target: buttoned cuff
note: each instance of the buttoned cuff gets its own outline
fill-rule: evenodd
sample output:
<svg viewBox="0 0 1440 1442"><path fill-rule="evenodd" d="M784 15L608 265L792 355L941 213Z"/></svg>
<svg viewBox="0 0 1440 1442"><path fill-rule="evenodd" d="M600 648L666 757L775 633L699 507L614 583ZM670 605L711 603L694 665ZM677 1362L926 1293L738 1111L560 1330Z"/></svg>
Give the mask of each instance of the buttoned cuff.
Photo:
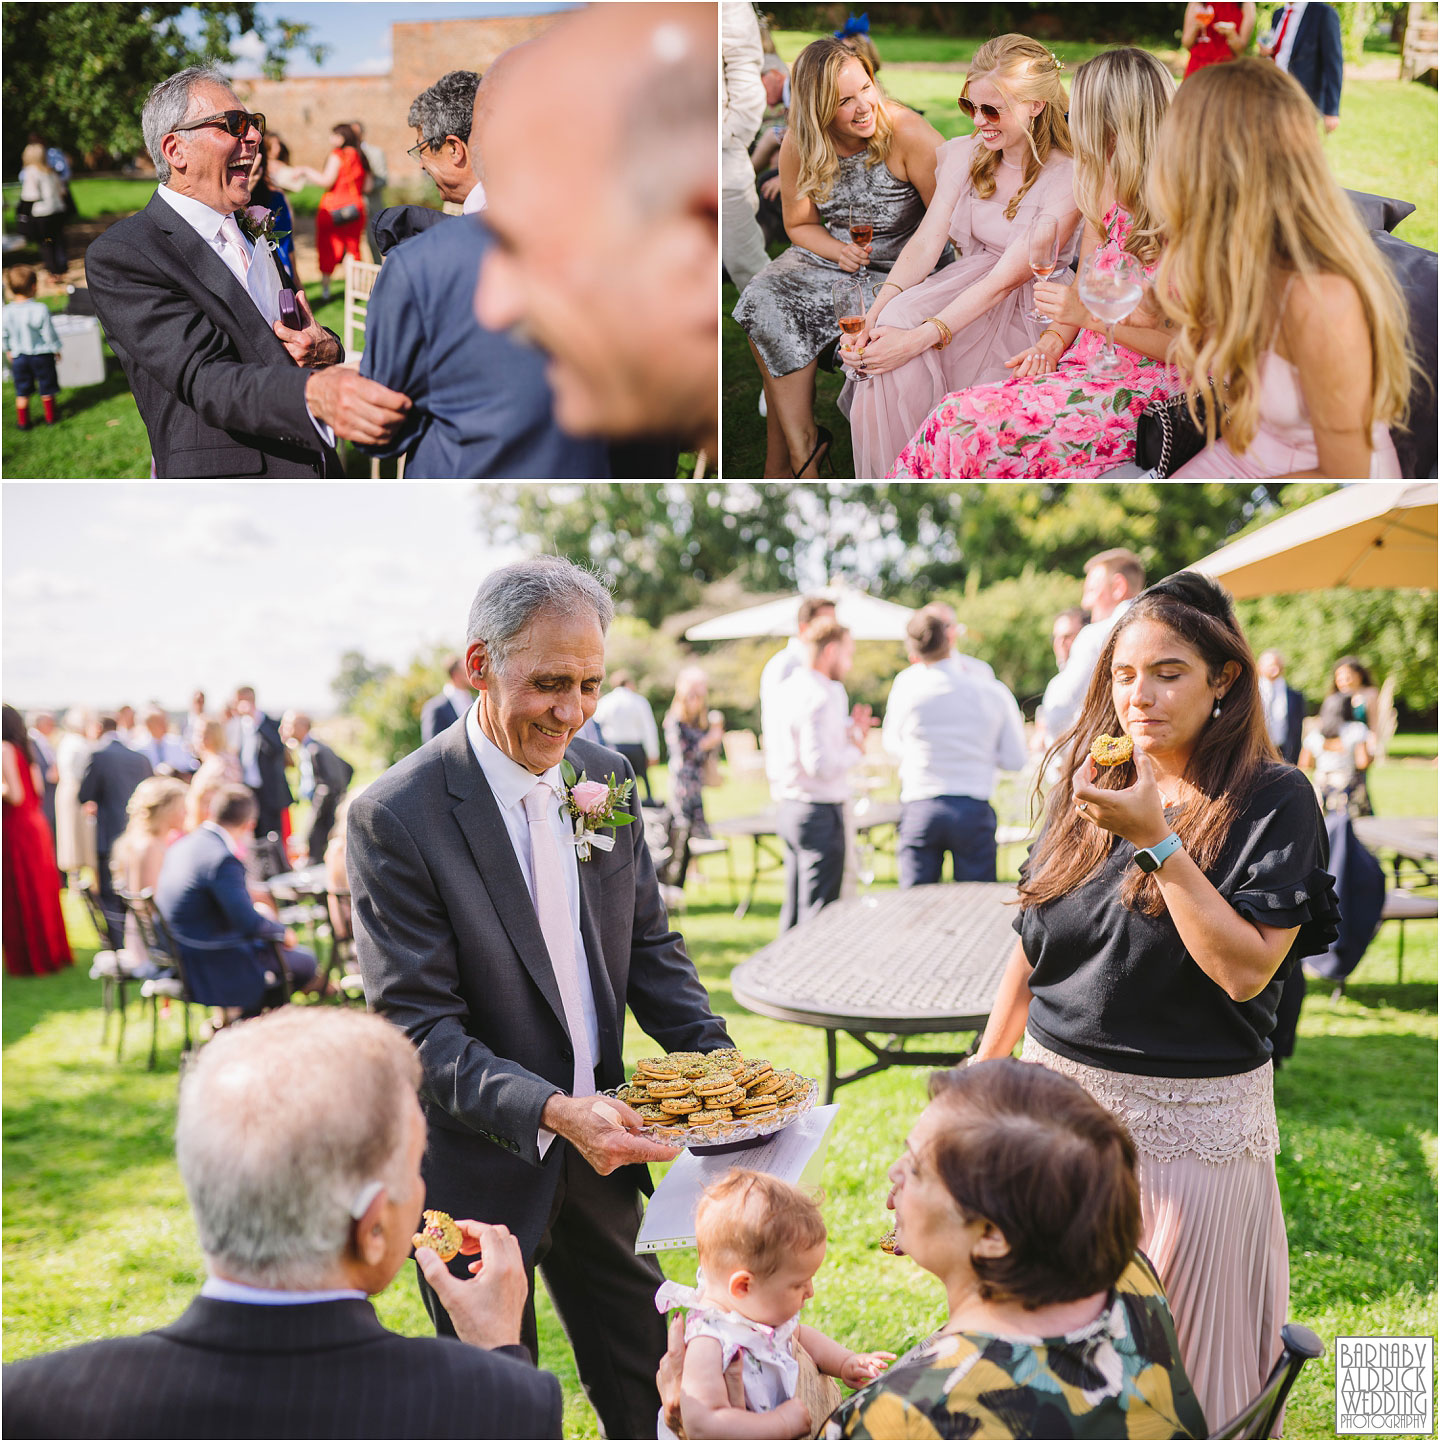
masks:
<svg viewBox="0 0 1440 1442"><path fill-rule="evenodd" d="M323 443L330 448L335 448L336 438L332 427L318 420L307 403L306 410L309 417Z"/></svg>

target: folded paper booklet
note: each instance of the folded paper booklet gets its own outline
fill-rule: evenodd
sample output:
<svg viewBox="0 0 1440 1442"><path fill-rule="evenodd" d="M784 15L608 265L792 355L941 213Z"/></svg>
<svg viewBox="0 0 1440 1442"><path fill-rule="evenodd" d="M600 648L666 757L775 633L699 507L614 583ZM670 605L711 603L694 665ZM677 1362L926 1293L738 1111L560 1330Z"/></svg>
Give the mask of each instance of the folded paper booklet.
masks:
<svg viewBox="0 0 1440 1442"><path fill-rule="evenodd" d="M695 1243L694 1218L699 1199L706 1188L735 1168L760 1171L805 1188L817 1187L824 1163L826 1140L838 1108L835 1104L816 1107L757 1147L720 1155L698 1155L687 1150L674 1163L650 1199L638 1234L635 1251L641 1253L692 1247Z"/></svg>

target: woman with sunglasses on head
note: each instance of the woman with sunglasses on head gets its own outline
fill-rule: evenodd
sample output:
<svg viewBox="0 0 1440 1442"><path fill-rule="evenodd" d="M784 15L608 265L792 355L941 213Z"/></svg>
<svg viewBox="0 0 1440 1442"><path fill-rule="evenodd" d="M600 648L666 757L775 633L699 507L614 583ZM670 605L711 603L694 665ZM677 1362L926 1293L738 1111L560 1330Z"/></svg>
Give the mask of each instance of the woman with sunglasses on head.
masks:
<svg viewBox="0 0 1440 1442"><path fill-rule="evenodd" d="M346 253L360 260L366 220L364 190L369 167L353 127L343 122L333 127L332 136L335 145L322 172L307 166L295 166L295 172L324 189L316 221L317 256L322 278L322 303L330 299L330 278Z"/></svg>
<svg viewBox="0 0 1440 1442"><path fill-rule="evenodd" d="M1028 255L1029 230L1035 217L1050 216L1056 226L1057 264L1070 256L1079 219L1072 183L1072 148L1060 62L1046 47L1027 37L1008 33L986 42L975 54L958 103L976 124L975 134L946 141L937 159L937 188L924 220L877 291L863 330L840 353L854 371L839 401L853 428L857 478L884 477L925 416L949 392L1004 376L1006 360L1031 342L1037 327L1025 314L1031 306L1034 278ZM952 239L961 253L956 264L932 275L935 259Z"/></svg>
<svg viewBox="0 0 1440 1442"><path fill-rule="evenodd" d="M1293 78L1265 60L1242 59L1200 71L1183 85L1161 131L1149 188L1168 243L1155 274L1155 300L1174 327L1176 367L1211 444L1175 473L1176 478L1399 478L1400 467L1388 426L1404 424L1412 374L1406 305L1390 270L1325 161L1313 103ZM1210 380L1221 388L1224 405L1217 419L1206 401Z"/></svg>
<svg viewBox="0 0 1440 1442"><path fill-rule="evenodd" d="M767 409L766 478L814 477L828 454L831 436L814 417L815 377L820 354L841 335L832 300L833 282L866 269L884 275L916 228L935 190L935 157L942 137L920 116L882 95L868 59L840 40L827 37L806 46L792 66L789 125L779 155L785 227L793 245L763 269L744 290L733 314L747 334L761 374ZM872 226L871 241L861 245L849 235L855 223ZM947 258L938 246L926 269Z"/></svg>
<svg viewBox="0 0 1440 1442"><path fill-rule="evenodd" d="M1051 319L1039 336L1004 362L1012 377L948 394L918 426L888 474L905 478L1096 477L1132 458L1139 414L1154 396L1170 394L1176 383L1163 362L1172 336L1154 323L1116 325L1113 369L1105 359L1107 323L1089 313L1076 286L1047 281L1034 285L1035 307ZM1146 173L1175 84L1163 64L1146 50L1125 48L1102 53L1081 65L1075 76L1069 119L1075 144L1074 192L1085 220L1079 265L1116 266L1132 262L1147 276L1159 255L1160 242L1146 202Z"/></svg>
<svg viewBox="0 0 1440 1442"><path fill-rule="evenodd" d="M976 1056L980 1061L1007 1056L1023 1035L1022 1058L1072 1077L1126 1124L1138 1148L1143 1251L1154 1263L1170 1302L1185 1366L1207 1418L1218 1428L1257 1395L1280 1350L1288 1302L1288 1253L1274 1163L1278 1143L1270 1039L1285 982L1301 958L1325 951L1337 934L1338 914L1322 816L1305 774L1281 762L1269 736L1255 660L1226 593L1210 578L1182 571L1140 593L1114 626L1096 665L1079 717L1050 751L1066 779L1046 799L1041 833L1022 870L1016 944ZM1098 767L1091 747L1114 736L1123 743Z"/></svg>

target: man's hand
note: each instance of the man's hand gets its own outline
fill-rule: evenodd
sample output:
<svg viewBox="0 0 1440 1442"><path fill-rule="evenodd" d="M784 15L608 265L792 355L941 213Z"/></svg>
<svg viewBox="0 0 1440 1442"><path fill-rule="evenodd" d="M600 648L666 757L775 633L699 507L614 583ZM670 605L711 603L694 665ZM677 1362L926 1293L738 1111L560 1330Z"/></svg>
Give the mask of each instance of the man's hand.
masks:
<svg viewBox="0 0 1440 1442"><path fill-rule="evenodd" d="M308 305L303 290L296 290L296 304L304 324L301 330L292 329L278 321L271 327L298 365L313 368L333 365L340 357L340 345L336 338L317 324Z"/></svg>
<svg viewBox="0 0 1440 1442"><path fill-rule="evenodd" d="M480 1254L480 1260L470 1264L471 1280L457 1279L429 1246L416 1249L417 1264L454 1323L459 1340L478 1347L487 1348L518 1344L528 1287L525 1268L518 1241L506 1227L456 1219L462 1235L462 1255Z"/></svg>
<svg viewBox="0 0 1440 1442"><path fill-rule="evenodd" d="M98 803L93 801L83 803L83 809L85 813L93 817L98 815Z"/></svg>
<svg viewBox="0 0 1440 1442"><path fill-rule="evenodd" d="M546 1101L540 1117L541 1125L570 1141L599 1176L607 1175L628 1163L669 1161L679 1155L679 1149L662 1145L634 1134L644 1124L638 1114L619 1100L594 1096L572 1097L557 1092Z"/></svg>
<svg viewBox="0 0 1440 1442"><path fill-rule="evenodd" d="M290 927L286 927L282 939L282 944L285 949L290 950L295 950L298 946L298 939L294 930Z"/></svg>
<svg viewBox="0 0 1440 1442"><path fill-rule="evenodd" d="M1337 115L1326 115L1324 118L1324 129L1327 134L1333 133L1337 129L1340 124L1340 117Z"/></svg>
<svg viewBox="0 0 1440 1442"><path fill-rule="evenodd" d="M663 1419L673 1434L680 1435L682 1430L681 1389L685 1351L685 1313L677 1311L670 1321L667 1336L667 1349L660 1362L655 1379L661 1402Z"/></svg>
<svg viewBox="0 0 1440 1442"><path fill-rule="evenodd" d="M391 390L347 367L332 366L312 372L306 385L305 400L310 411L317 419L333 427L338 436L350 441L378 445L387 442L400 427L411 405L409 397Z"/></svg>
<svg viewBox="0 0 1440 1442"><path fill-rule="evenodd" d="M805 1403L797 1397L790 1399L772 1410L770 1414L776 1430L772 1435L784 1438L807 1438L812 1435L813 1424L809 1410Z"/></svg>

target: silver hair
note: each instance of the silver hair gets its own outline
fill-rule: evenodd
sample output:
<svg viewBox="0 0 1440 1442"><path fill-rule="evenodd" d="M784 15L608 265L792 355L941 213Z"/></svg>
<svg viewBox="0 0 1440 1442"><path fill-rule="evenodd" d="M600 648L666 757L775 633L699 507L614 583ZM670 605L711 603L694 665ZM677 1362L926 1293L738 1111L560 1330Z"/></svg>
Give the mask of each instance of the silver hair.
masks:
<svg viewBox="0 0 1440 1442"><path fill-rule="evenodd" d="M161 149L163 138L185 120L194 87L208 82L234 93L231 80L215 68L194 66L182 70L160 82L150 91L142 111L142 131L146 148L156 168L157 180L162 184L168 182L172 170Z"/></svg>
<svg viewBox="0 0 1440 1442"><path fill-rule="evenodd" d="M407 122L410 127L418 130L424 139L437 144L451 134L468 143L471 133L475 95L482 78L474 71L457 70L448 73L415 98L408 113Z"/></svg>
<svg viewBox="0 0 1440 1442"><path fill-rule="evenodd" d="M177 1160L206 1257L237 1282L277 1289L310 1290L332 1277L352 1234L352 1203L369 1181L383 1181L394 1197L405 1185L406 1120L422 1075L414 1047L396 1027L376 1016L337 1009L286 1008L223 1031L191 1062L181 1083L176 1138Z"/></svg>
<svg viewBox="0 0 1440 1442"><path fill-rule="evenodd" d="M471 605L467 630L467 647L483 641L495 670L502 670L525 630L541 612L551 610L567 614L579 607L591 608L604 634L614 617L614 601L604 583L591 572L560 556L541 555L503 567L487 576L478 589Z"/></svg>

